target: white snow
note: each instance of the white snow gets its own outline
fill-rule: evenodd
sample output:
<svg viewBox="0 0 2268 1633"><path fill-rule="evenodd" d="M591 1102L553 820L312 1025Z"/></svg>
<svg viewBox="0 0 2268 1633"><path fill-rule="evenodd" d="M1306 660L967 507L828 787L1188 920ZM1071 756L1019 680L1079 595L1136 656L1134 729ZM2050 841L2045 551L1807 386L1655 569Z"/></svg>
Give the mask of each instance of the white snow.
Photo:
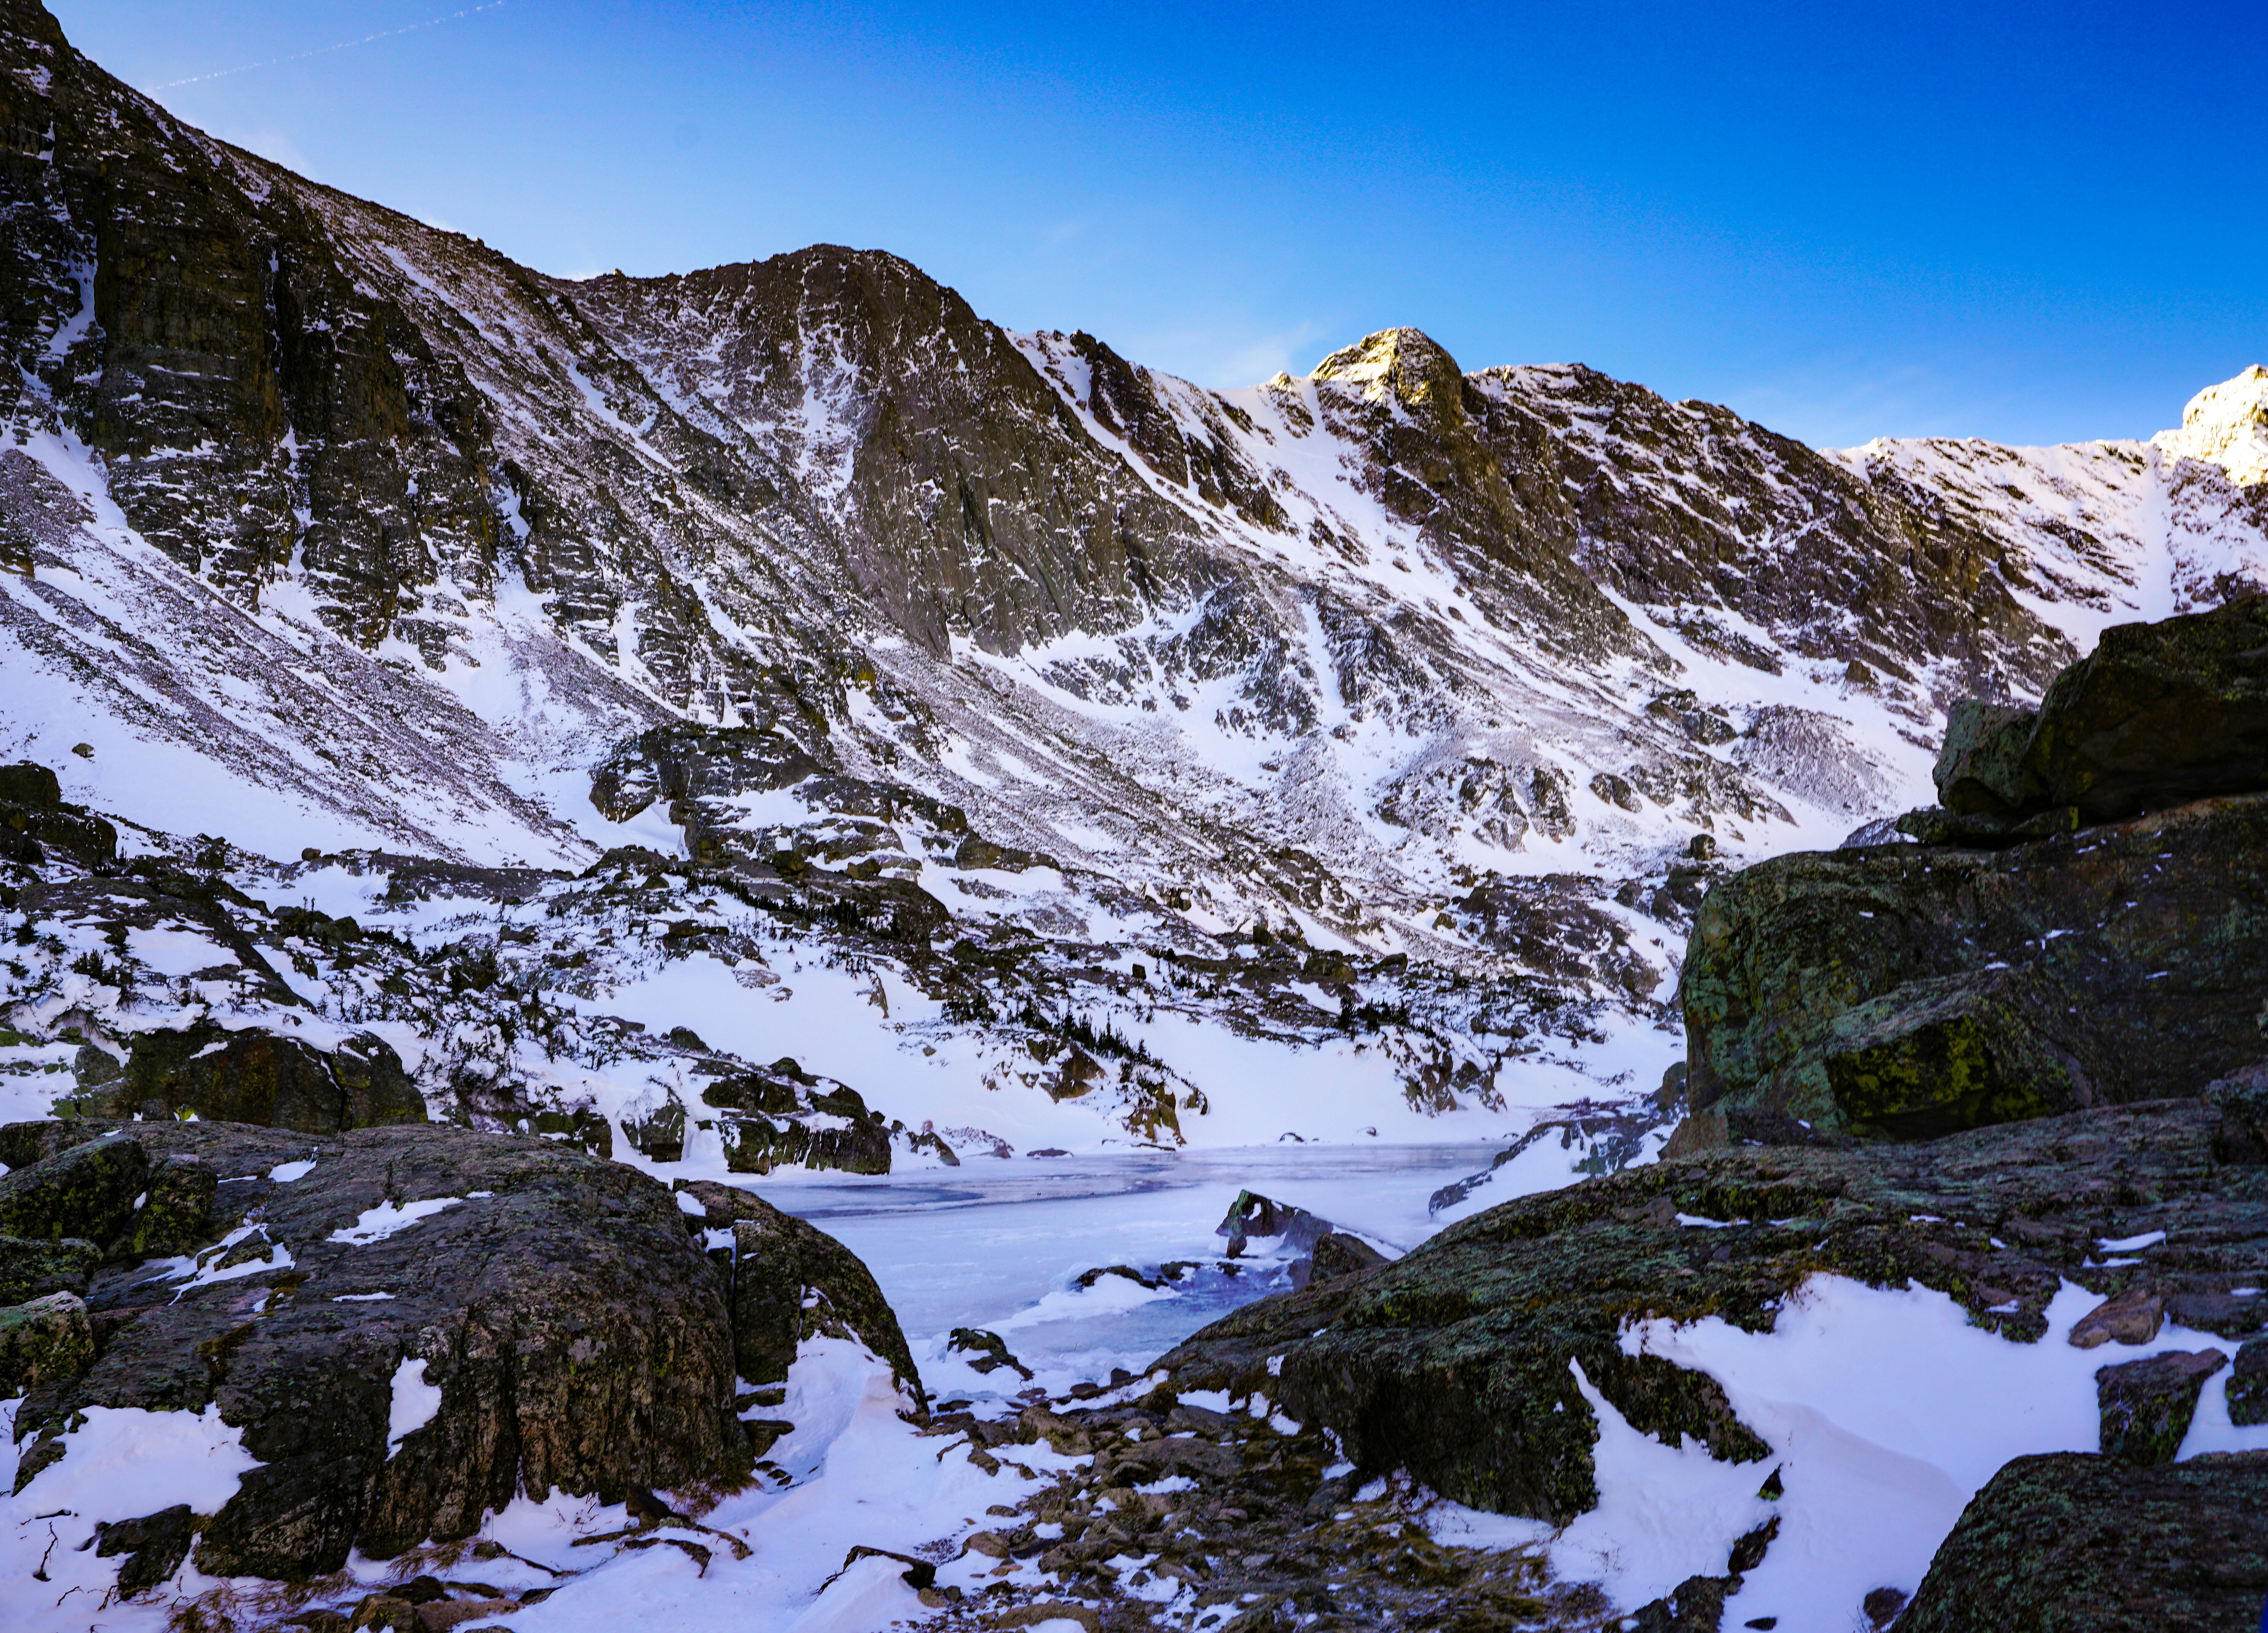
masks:
<svg viewBox="0 0 2268 1633"><path fill-rule="evenodd" d="M40 1473L0 1510L0 1526L59 1507L71 1508L82 1519L124 1519L186 1502L196 1512L213 1513L238 1491L242 1475L261 1465L243 1447L240 1431L223 1423L217 1404L196 1413L96 1406L84 1409L85 1424L65 1435L65 1455Z"/></svg>
<svg viewBox="0 0 2268 1633"><path fill-rule="evenodd" d="M362 1212L355 1225L333 1232L328 1240L353 1245L368 1245L382 1239L467 1199L457 1197L440 1197L415 1202L399 1206L388 1200Z"/></svg>
<svg viewBox="0 0 2268 1633"><path fill-rule="evenodd" d="M404 1358L398 1365L392 1378L387 1447L388 1461L397 1453L405 1438L428 1425L439 1412L444 1394L439 1387L426 1381L427 1361L421 1358Z"/></svg>

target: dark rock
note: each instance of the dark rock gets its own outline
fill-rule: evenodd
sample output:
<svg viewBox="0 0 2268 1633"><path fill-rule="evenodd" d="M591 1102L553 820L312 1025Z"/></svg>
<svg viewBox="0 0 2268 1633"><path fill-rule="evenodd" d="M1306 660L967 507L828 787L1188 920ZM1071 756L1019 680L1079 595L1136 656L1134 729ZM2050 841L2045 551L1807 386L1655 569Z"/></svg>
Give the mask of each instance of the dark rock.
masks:
<svg viewBox="0 0 2268 1633"><path fill-rule="evenodd" d="M0 766L0 800L27 807L54 807L62 804L61 787L56 774L49 768L29 761Z"/></svg>
<svg viewBox="0 0 2268 1633"><path fill-rule="evenodd" d="M1862 1600L1861 1609L1872 1629L1889 1628L1911 1600L1906 1591L1892 1586L1884 1586L1870 1590Z"/></svg>
<svg viewBox="0 0 2268 1633"><path fill-rule="evenodd" d="M1624 1625L1632 1633L1719 1633L1725 1600L1739 1589L1739 1577L1695 1577L1688 1578L1669 1594L1638 1608Z"/></svg>
<svg viewBox="0 0 2268 1633"><path fill-rule="evenodd" d="M2217 1349L2191 1352L2172 1351L2097 1370L2102 1453L2144 1465L2172 1462L2189 1428L2205 1382L2228 1364L2228 1357Z"/></svg>
<svg viewBox="0 0 2268 1633"><path fill-rule="evenodd" d="M219 1178L207 1161L188 1152L162 1157L151 1165L144 1202L135 1217L129 1251L133 1257L166 1256L184 1253L211 1236L209 1227Z"/></svg>
<svg viewBox="0 0 2268 1633"><path fill-rule="evenodd" d="M1776 857L1713 888L1699 911L1679 988L1688 1030L1690 1106L1786 1114L1826 1132L1909 1138L2088 1106L2188 1095L2260 1058L2258 970L2268 966L2268 797L2219 798L2087 832L1992 852L1913 846Z"/></svg>
<svg viewBox="0 0 2268 1633"><path fill-rule="evenodd" d="M2164 1309L2169 1319L2183 1327L2228 1338L2244 1338L2268 1324L2268 1304L2257 1293L2240 1294L2218 1289L2173 1291L2164 1297Z"/></svg>
<svg viewBox="0 0 2268 1633"><path fill-rule="evenodd" d="M121 1599L129 1599L169 1579L185 1561L194 1538L194 1519L189 1504L181 1504L144 1517L100 1526L97 1556L129 1556L119 1574L118 1593Z"/></svg>
<svg viewBox="0 0 2268 1633"><path fill-rule="evenodd" d="M794 1166L868 1174L887 1173L891 1164L890 1137L887 1127L863 1114L837 1128L789 1116L776 1120L757 1114L720 1118L718 1128L730 1171L767 1174L776 1166Z"/></svg>
<svg viewBox="0 0 2268 1633"><path fill-rule="evenodd" d="M1388 1262L1385 1256L1359 1238L1331 1230L1316 1239L1312 1254L1312 1266L1307 1279L1310 1284L1357 1275Z"/></svg>
<svg viewBox="0 0 2268 1633"><path fill-rule="evenodd" d="M2117 820L2218 794L2248 792L2268 785L2268 598L2248 593L2211 612L2105 629L2094 653L2058 675L2034 716L1970 704L1954 711L1937 773L1941 796L1955 811L2021 815L2055 805L2073 805L2087 823Z"/></svg>
<svg viewBox="0 0 2268 1633"><path fill-rule="evenodd" d="M1227 1239L1227 1256L1233 1258L1243 1255L1251 1241L1258 1238L1292 1254L1307 1254L1331 1227L1329 1222L1304 1210L1241 1189L1215 1234Z"/></svg>
<svg viewBox="0 0 2268 1633"><path fill-rule="evenodd" d="M0 844L11 842L9 859L36 862L44 851L57 851L91 868L116 859L117 834L112 822L82 806L40 797L41 791L33 787L34 798L20 803L0 792ZM52 786L52 772L46 774Z"/></svg>
<svg viewBox="0 0 2268 1633"><path fill-rule="evenodd" d="M1212 1324L1160 1360L1175 1389L1262 1390L1296 1417L1332 1430L1361 1470L1402 1469L1461 1503L1563 1522L1593 1504L1593 1413L1570 1365L1637 1427L1670 1441L1687 1433L1727 1460L1766 1453L1710 1378L1621 1348L1632 1313L1677 1321L1715 1316L1755 1331L1771 1328L1780 1301L1822 1271L1893 1288L1914 1284L1948 1292L1978 1326L2025 1342L2044 1335L2047 1307L2067 1281L2109 1296L2135 1290L2137 1269L2095 1266L2096 1241L2166 1230L2148 1274L2193 1286L2268 1284L2268 1177L2212 1160L2213 1112L2191 1100L1998 1125L1925 1144L1719 1148L1506 1203L1449 1227L1403 1258L1366 1274L1262 1299ZM1680 1215L1722 1223L1712 1230L1679 1224Z"/></svg>
<svg viewBox="0 0 2268 1633"><path fill-rule="evenodd" d="M254 1223L207 1269L270 1259L276 1266L216 1282L158 1278L131 1269L95 1282L88 1314L111 1335L94 1365L63 1389L37 1391L18 1416L30 1475L51 1460L72 1414L93 1404L195 1410L217 1403L261 1464L203 1529L196 1557L215 1574L299 1577L337 1570L351 1548L381 1559L428 1540L462 1538L519 1490L585 1492L735 1477L747 1467L747 1442L733 1417L732 1329L721 1277L687 1236L683 1214L666 1189L639 1173L549 1142L426 1124L353 1130L320 1139L247 1126L202 1122L136 1125L131 1137L63 1151L52 1164L123 1143L154 1151L159 1168L194 1157L217 1173L255 1173L313 1155L314 1168L291 1182L259 1182ZM392 1444L387 1431L396 1376L409 1362L442 1394L431 1422ZM359 1222L423 1199L460 1199L391 1233L356 1238ZM394 1294L385 1301L340 1302L373 1290Z"/></svg>
<svg viewBox="0 0 2268 1633"><path fill-rule="evenodd" d="M1949 813L1968 814L2003 812L2027 804L2039 791L2022 769L2023 753L2039 720L2036 710L1971 700L1955 704L1948 713L1945 739L1933 773L1940 803Z"/></svg>
<svg viewBox="0 0 2268 1633"><path fill-rule="evenodd" d="M1027 1381L1034 1376L1009 1350L1005 1341L998 1335L988 1330L956 1327L949 1335L947 1349L977 1357L969 1362L972 1370L983 1373L1005 1366L1016 1372Z"/></svg>
<svg viewBox="0 0 2268 1633"><path fill-rule="evenodd" d="M78 1239L106 1245L126 1239L134 1225L137 1197L146 1190L151 1170L149 1154L136 1140L118 1133L63 1149L54 1155L0 1177L0 1234L49 1241Z"/></svg>
<svg viewBox="0 0 2268 1633"><path fill-rule="evenodd" d="M0 1399L22 1394L31 1389L75 1378L87 1370L95 1358L94 1337L84 1302L71 1292L54 1292L25 1303L0 1307Z"/></svg>
<svg viewBox="0 0 2268 1633"><path fill-rule="evenodd" d="M0 1303L22 1303L57 1291L84 1295L104 1254L92 1241L69 1238L55 1240L0 1236Z"/></svg>
<svg viewBox="0 0 2268 1633"><path fill-rule="evenodd" d="M205 1120L258 1124L318 1135L392 1122L424 1121L426 1106L392 1048L372 1033L357 1034L327 1054L291 1037L258 1031L228 1032L209 1022L183 1030L158 1030L137 1034L124 1075L106 1097L122 1106L157 1100L172 1114L193 1112Z"/></svg>
<svg viewBox="0 0 2268 1633"><path fill-rule="evenodd" d="M80 1144L96 1136L96 1131L74 1122L47 1119L0 1125L0 1164L11 1170L30 1166L70 1145Z"/></svg>
<svg viewBox="0 0 2268 1633"><path fill-rule="evenodd" d="M2208 1085L2202 1097L2220 1113L2221 1122L2213 1149L2218 1160L2233 1163L2268 1164L2268 1061L2263 1061Z"/></svg>
<svg viewBox="0 0 2268 1633"><path fill-rule="evenodd" d="M2231 1422L2240 1426L2268 1423L2268 1338L2255 1338L2241 1346L2235 1359L2227 1387L2227 1398Z"/></svg>
<svg viewBox="0 0 2268 1633"><path fill-rule="evenodd" d="M2142 1629L2254 1629L2268 1590L2268 1452L2199 1457L2177 1465L2143 1467L2082 1453L2027 1456L2012 1460L1970 1501L1897 1623L1898 1633L1971 1633L1977 1629L2054 1629L2056 1633L2127 1633Z"/></svg>
<svg viewBox="0 0 2268 1633"><path fill-rule="evenodd" d="M733 1233L728 1296L734 1357L739 1377L755 1385L784 1380L801 1341L817 1335L855 1338L887 1364L925 1412L926 1394L896 1319L864 1263L839 1241L747 1192L714 1181L692 1181L679 1188L703 1204L713 1226L728 1226Z"/></svg>
<svg viewBox="0 0 2268 1633"><path fill-rule="evenodd" d="M655 1162L674 1163L682 1159L687 1121L686 1107L673 1098L639 1117L624 1117L622 1130L631 1147Z"/></svg>

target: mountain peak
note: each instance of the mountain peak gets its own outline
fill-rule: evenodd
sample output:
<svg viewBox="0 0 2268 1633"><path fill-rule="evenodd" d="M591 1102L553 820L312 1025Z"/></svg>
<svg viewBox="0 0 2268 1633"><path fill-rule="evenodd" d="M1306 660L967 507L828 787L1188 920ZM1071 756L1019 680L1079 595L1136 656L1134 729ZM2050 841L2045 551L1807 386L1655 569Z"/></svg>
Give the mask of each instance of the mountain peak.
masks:
<svg viewBox="0 0 2268 1633"><path fill-rule="evenodd" d="M2161 433L2157 441L2171 453L2220 464L2240 486L2268 483L2268 368L2257 364L2231 379L2201 391L2186 404L2181 429Z"/></svg>
<svg viewBox="0 0 2268 1633"><path fill-rule="evenodd" d="M1370 401L1395 400L1411 415L1425 418L1462 402L1463 372L1447 351L1417 327L1401 327L1373 333L1356 344L1330 354L1318 364L1310 378L1319 380L1336 380L1354 387Z"/></svg>

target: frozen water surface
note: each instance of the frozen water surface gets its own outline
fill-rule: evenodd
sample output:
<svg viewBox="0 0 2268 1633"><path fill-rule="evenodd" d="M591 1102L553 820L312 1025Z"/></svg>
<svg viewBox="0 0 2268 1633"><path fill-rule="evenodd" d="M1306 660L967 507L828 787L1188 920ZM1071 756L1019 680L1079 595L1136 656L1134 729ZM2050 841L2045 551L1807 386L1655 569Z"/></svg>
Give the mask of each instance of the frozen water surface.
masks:
<svg viewBox="0 0 2268 1633"><path fill-rule="evenodd" d="M968 1159L960 1168L879 1176L805 1175L742 1181L769 1201L832 1233L865 1261L897 1314L932 1391L976 1398L1009 1395L1026 1385L1012 1372L974 1374L943 1349L954 1327L990 1328L1051 1388L1108 1375L1114 1365L1135 1371L1232 1308L1289 1285L1290 1259L1256 1241L1233 1276L1214 1269L1227 1246L1216 1232L1240 1189L1250 1189L1322 1217L1393 1255L1410 1250L1444 1224L1428 1217L1426 1202L1437 1188L1487 1166L1498 1144L1422 1145L1281 1145L1202 1151L1085 1153L1057 1158ZM1081 1271L1124 1264L1153 1279L1160 1264L1190 1260L1206 1267L1158 1291L1115 1275L1079 1288Z"/></svg>

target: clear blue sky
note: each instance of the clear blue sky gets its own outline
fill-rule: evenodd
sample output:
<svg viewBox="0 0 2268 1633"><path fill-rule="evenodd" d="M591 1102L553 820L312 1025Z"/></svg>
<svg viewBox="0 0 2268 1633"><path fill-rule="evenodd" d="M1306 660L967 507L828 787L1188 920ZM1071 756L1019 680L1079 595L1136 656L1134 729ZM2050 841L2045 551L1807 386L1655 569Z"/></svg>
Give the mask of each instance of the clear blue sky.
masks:
<svg viewBox="0 0 2268 1633"><path fill-rule="evenodd" d="M898 252L1011 327L1086 327L1137 360L1212 385L1249 384L1389 324L1425 328L1467 366L1577 359L1675 396L1712 399L1814 444L1940 433L2029 442L2146 434L2174 423L2192 392L2268 357L2268 4L1949 4L1357 6L695 4L512 0L459 15L460 0L51 0L76 45L184 118L327 182L475 235L534 267L562 275L682 270L829 241Z"/></svg>

